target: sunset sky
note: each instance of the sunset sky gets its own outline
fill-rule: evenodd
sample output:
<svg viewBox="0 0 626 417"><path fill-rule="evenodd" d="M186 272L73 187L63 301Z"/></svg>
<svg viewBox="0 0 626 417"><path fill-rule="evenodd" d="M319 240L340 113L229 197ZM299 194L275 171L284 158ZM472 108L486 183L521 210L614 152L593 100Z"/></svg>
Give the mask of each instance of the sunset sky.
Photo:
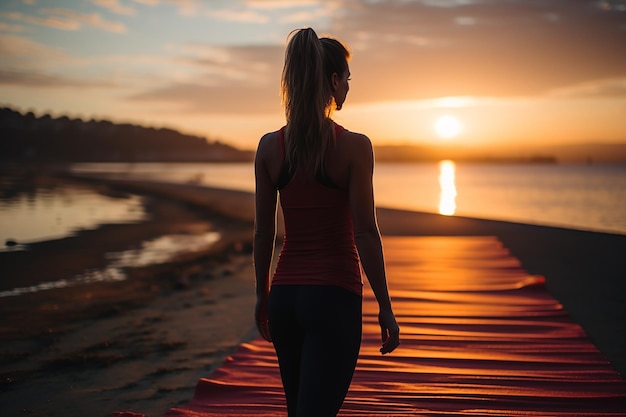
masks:
<svg viewBox="0 0 626 417"><path fill-rule="evenodd" d="M0 104L25 112L136 123L156 127L165 126L253 150L261 134L278 128L285 122L278 92L286 39L291 29L311 26L321 35L332 35L346 42L353 52L351 89L344 109L335 115L336 120L351 130L366 133L376 143L456 143L468 146L516 144L609 143L626 142L626 0L602 1L556 0L343 0L322 1L254 0L225 1L175 0L93 0L89 1L3 0L0 4ZM436 121L444 115L457 124L438 131Z"/></svg>

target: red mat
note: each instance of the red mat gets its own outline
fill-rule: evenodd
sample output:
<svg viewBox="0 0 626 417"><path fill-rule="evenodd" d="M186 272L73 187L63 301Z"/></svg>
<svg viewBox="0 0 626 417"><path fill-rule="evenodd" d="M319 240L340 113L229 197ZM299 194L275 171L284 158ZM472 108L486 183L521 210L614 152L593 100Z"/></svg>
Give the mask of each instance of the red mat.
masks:
<svg viewBox="0 0 626 417"><path fill-rule="evenodd" d="M376 304L369 288L365 288L363 342L356 372L340 416L497 416L585 417L598 416L626 416L626 382L617 374L589 340L579 325L573 323L562 307L544 288L543 278L529 276L495 237L389 237L384 239L390 289L401 330L401 346L390 355L382 357L378 351L380 346ZM285 416L286 412L276 359L272 345L258 338L249 343L245 343L211 376L198 382L194 398L186 405L168 410L166 417L259 416Z"/></svg>

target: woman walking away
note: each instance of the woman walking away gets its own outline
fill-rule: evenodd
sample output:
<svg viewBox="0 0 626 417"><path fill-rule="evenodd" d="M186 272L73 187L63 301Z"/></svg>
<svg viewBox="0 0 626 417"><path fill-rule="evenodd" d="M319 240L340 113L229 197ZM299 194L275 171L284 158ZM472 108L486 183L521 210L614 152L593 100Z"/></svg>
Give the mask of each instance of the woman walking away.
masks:
<svg viewBox="0 0 626 417"><path fill-rule="evenodd" d="M281 84L287 126L261 137L255 158L256 198L254 252L257 298L255 317L261 336L273 343L277 354L289 417L335 417L345 398L354 372L361 343L362 315L362 285L359 260L379 305L379 320L382 337L381 354L392 352L399 344L399 330L388 293L382 245L375 214L372 181L374 159L371 141L364 135L350 132L332 121L332 111L341 109L349 89L349 51L340 41L330 38L319 38L313 29L307 28L292 32L287 46ZM284 217L285 233L278 263L270 281L275 235L277 200L279 194Z"/></svg>

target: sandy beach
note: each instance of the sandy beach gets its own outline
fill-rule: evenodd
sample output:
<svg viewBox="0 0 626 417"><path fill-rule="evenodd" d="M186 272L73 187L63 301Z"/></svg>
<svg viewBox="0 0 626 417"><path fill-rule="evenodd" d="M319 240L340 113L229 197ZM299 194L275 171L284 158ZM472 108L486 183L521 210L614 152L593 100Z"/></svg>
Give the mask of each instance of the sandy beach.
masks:
<svg viewBox="0 0 626 417"><path fill-rule="evenodd" d="M150 416L160 416L168 409L191 399L198 378L208 376L239 343L254 336L253 322L254 286L250 252L252 234L253 196L248 193L195 186L126 181L94 181L91 186L144 195L151 219L138 224L112 225L81 233L75 237L35 245L27 252L0 253L4 288L42 280L41 274L79 271L105 262L104 254L162 234L214 230L219 231L223 239L209 250L189 254L167 263L129 270L127 281L93 284L4 298L0 307L0 385L0 410L2 415L105 416L120 410L131 410ZM626 372L626 286L622 272L626 269L626 236L386 209L378 209L381 232L388 236L497 236L530 273L545 276L548 289L583 328L596 345L622 375Z"/></svg>

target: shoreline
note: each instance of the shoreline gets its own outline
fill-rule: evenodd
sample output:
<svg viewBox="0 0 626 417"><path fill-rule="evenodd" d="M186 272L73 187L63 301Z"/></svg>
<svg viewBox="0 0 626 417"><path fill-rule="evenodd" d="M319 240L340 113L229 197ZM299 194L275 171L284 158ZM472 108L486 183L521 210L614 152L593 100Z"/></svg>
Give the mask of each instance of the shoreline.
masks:
<svg viewBox="0 0 626 417"><path fill-rule="evenodd" d="M204 221L222 232L224 241L209 251L159 265L135 269L135 276L121 283L90 284L90 290L80 287L42 292L38 302L31 297L27 306L16 302L10 315L3 314L1 360L2 367L0 409L26 408L36 412L53 409L52 416L107 415L120 409L133 410L152 416L160 415L171 407L191 399L198 378L208 376L239 343L255 335L252 313L254 305L254 281L250 255L254 201L253 193L200 186L124 180L74 179L95 185L104 184L114 189L146 196L158 207L176 207L192 215L193 221ZM545 276L548 290L585 330L592 341L623 377L626 373L626 285L620 275L626 268L626 236L613 234L425 213L378 207L377 211L381 234L390 236L415 235L486 235L497 236L529 273ZM70 247L51 242L40 252L51 251L67 258ZM58 321L58 330L38 321L44 318ZM72 305L77 309L63 319L63 305ZM127 234L122 228L113 228L119 237ZM40 404L32 405L33 395L41 399ZM94 307L93 298L101 300L99 307ZM279 220L279 235L283 229Z"/></svg>

